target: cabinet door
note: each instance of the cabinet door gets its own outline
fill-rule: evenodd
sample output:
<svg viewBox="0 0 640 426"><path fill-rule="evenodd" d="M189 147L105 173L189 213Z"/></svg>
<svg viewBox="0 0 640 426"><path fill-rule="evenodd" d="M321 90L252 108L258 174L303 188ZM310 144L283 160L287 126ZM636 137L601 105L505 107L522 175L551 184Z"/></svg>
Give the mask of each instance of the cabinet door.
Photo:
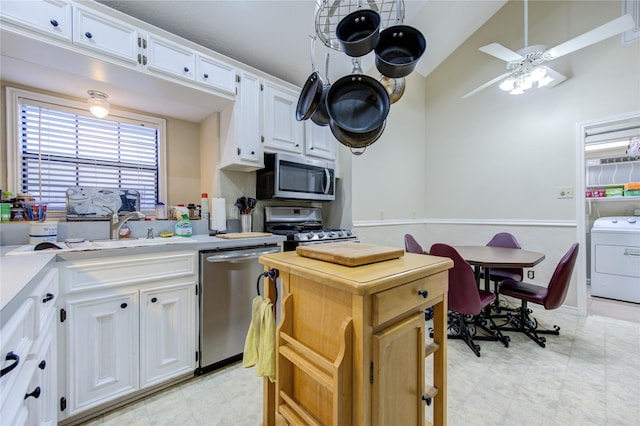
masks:
<svg viewBox="0 0 640 426"><path fill-rule="evenodd" d="M302 153L304 140L304 123L296 120L296 112L298 97L298 93L265 80L264 86L263 103L264 125L264 147L272 149L296 153Z"/></svg>
<svg viewBox="0 0 640 426"><path fill-rule="evenodd" d="M317 157L331 160L335 160L336 156L336 145L338 142L333 135L329 127L330 126L319 126L315 124L310 120L306 120L305 123L305 154L309 156Z"/></svg>
<svg viewBox="0 0 640 426"><path fill-rule="evenodd" d="M140 348L141 388L161 382L178 375L194 371L195 367L196 341L196 309L195 282L141 291L141 335Z"/></svg>
<svg viewBox="0 0 640 426"><path fill-rule="evenodd" d="M74 8L74 21L73 42L101 53L126 62L132 64L138 64L138 33L137 29L125 23L108 16L92 10L75 5Z"/></svg>
<svg viewBox="0 0 640 426"><path fill-rule="evenodd" d="M147 65L147 69L190 80L194 80L195 76L195 72L196 56L195 52L180 45L154 35L148 35Z"/></svg>
<svg viewBox="0 0 640 426"><path fill-rule="evenodd" d="M67 367L68 375L68 416L101 403L132 392L139 388L138 382L139 340L139 322L138 291L122 292L114 296L94 297L68 303L67 319L69 323L68 334Z"/></svg>
<svg viewBox="0 0 640 426"><path fill-rule="evenodd" d="M373 335L373 356L372 419L373 425L390 425L396 423L402 417L404 425L425 425L424 404L421 398L424 391L424 348L425 344L424 329L424 314L420 312Z"/></svg>
<svg viewBox="0 0 640 426"><path fill-rule="evenodd" d="M41 32L50 36L65 40L70 42L72 38L72 6L68 1L54 0L41 0L33 1L15 0L7 1L3 0L0 9L0 13L4 19L36 31Z"/></svg>
<svg viewBox="0 0 640 426"><path fill-rule="evenodd" d="M235 94L235 85L236 83L235 70L232 66L207 56L201 55L197 55L197 82L206 86L221 90L231 94Z"/></svg>
<svg viewBox="0 0 640 426"><path fill-rule="evenodd" d="M34 356L37 366L34 371L30 385L26 391L31 395L25 399L28 413L28 425L55 425L57 421L57 385L56 364L57 360L56 351L56 330L55 315L51 315L47 320L44 327L42 337L38 343L39 348L35 352Z"/></svg>

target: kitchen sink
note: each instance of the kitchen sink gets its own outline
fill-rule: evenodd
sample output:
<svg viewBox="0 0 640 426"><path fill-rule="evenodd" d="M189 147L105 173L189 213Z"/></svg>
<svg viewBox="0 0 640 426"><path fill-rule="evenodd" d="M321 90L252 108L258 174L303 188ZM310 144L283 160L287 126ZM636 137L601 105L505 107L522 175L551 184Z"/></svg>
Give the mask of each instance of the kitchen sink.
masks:
<svg viewBox="0 0 640 426"><path fill-rule="evenodd" d="M113 249L139 247L167 245L174 244L195 243L196 239L174 236L166 238L154 238L150 239L142 238L131 238L116 240L111 240L107 239L101 240L94 240L78 242L55 242L62 249L51 249L35 251L35 245L27 245L21 246L6 253L8 255L19 255L26 254L49 253L53 252L57 253Z"/></svg>

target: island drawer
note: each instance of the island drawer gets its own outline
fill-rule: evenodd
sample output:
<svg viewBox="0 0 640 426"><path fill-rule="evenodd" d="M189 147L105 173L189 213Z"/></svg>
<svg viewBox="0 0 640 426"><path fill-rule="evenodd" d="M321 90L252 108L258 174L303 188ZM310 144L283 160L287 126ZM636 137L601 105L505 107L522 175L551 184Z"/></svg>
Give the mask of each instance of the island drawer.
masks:
<svg viewBox="0 0 640 426"><path fill-rule="evenodd" d="M373 294L372 299L372 324L374 327L387 322L401 315L425 309L437 302L448 289L448 271L443 272L420 279L377 293Z"/></svg>

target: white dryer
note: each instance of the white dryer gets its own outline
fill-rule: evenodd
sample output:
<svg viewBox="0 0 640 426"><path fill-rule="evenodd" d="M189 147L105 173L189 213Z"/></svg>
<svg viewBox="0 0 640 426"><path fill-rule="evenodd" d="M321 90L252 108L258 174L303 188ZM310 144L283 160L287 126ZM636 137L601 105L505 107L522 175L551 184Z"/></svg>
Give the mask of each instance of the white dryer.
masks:
<svg viewBox="0 0 640 426"><path fill-rule="evenodd" d="M604 217L596 220L591 231L591 295L632 302L640 303L640 217L626 217Z"/></svg>

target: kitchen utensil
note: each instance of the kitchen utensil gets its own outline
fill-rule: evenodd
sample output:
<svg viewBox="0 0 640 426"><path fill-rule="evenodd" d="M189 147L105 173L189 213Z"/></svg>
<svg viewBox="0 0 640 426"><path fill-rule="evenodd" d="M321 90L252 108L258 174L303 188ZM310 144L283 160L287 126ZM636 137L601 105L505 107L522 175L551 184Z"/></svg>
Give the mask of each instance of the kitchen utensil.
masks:
<svg viewBox="0 0 640 426"><path fill-rule="evenodd" d="M311 119L316 125L323 126L327 126L329 123L329 116L327 112L326 99L329 90L331 86L329 79L329 58L330 54L327 51L325 58L325 82L323 87L321 96L318 107L311 117Z"/></svg>
<svg viewBox="0 0 640 426"><path fill-rule="evenodd" d="M380 73L388 77L395 78L407 77L415 68L419 59L425 51L427 46L426 40L420 31L410 26L404 25L396 25L385 29L380 34L380 39L375 48L375 61L376 67Z"/></svg>
<svg viewBox="0 0 640 426"><path fill-rule="evenodd" d="M378 81L384 86L387 91L390 99L390 103L393 104L399 100L403 96L405 89L406 85L405 78L390 78L382 74Z"/></svg>
<svg viewBox="0 0 640 426"><path fill-rule="evenodd" d="M336 36L341 45L343 52L349 56L358 57L365 55L374 49L378 43L380 35L379 29L381 19L379 13L371 9L358 9L344 17L338 24L336 28Z"/></svg>
<svg viewBox="0 0 640 426"><path fill-rule="evenodd" d="M366 147L372 144L380 138L386 126L386 120L379 127L367 132L350 132L343 129L339 126L334 125L330 125L331 132L338 141L349 148L354 155L362 155L365 151ZM354 151L354 149L364 149L361 151Z"/></svg>
<svg viewBox="0 0 640 426"><path fill-rule="evenodd" d="M299 96L296 109L296 120L301 121L305 120L311 117L318 107L321 97L323 89L323 82L315 66L314 56L315 48L315 37L311 37L311 46L310 51L312 68L312 72L306 81Z"/></svg>

